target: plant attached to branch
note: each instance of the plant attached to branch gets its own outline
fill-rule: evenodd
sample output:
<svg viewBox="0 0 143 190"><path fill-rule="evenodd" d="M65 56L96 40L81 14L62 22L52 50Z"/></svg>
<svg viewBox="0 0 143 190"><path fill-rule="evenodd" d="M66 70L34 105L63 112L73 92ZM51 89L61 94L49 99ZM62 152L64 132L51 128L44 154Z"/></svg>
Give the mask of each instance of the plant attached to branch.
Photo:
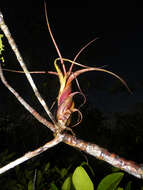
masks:
<svg viewBox="0 0 143 190"><path fill-rule="evenodd" d="M80 88L77 78L80 74L90 71L100 71L105 72L119 79L126 87L130 91L125 81L117 75L112 72L102 68L92 67L86 66L76 62L77 58L84 49L97 39L92 40L87 44L78 52L73 61L62 57L62 56L54 38L50 27L47 15L46 6L45 7L45 12L48 29L52 40L58 54L59 58L55 59L54 64L56 72L50 71L47 73L57 75L59 79L60 87L59 92L57 98L57 104L56 119L52 114L49 108L40 94L32 78L31 73L46 73L48 72L29 72L17 47L15 42L10 33L9 30L4 21L2 13L0 13L0 27L4 33L7 38L10 45L14 52L23 71L22 71L26 76L37 98L41 104L51 120L51 122L46 120L21 97L8 83L3 75L3 71L0 64L0 77L3 83L15 96L26 109L40 122L54 132L54 139L41 147L31 152L27 153L23 156L0 169L0 174L31 158L43 152L49 148L54 146L61 142L65 142L65 143L78 148L83 151L96 157L96 158L104 160L109 163L116 167L120 168L133 175L140 178L143 178L143 170L140 165L130 162L115 155L102 148L95 144L92 144L76 138L72 131L70 127L70 119L73 112L78 112L81 119L77 123L76 125L80 123L82 119L82 115L80 111L76 108L74 103L73 98L76 94L80 94L84 96L84 104L86 99ZM72 84L73 80L77 80L76 81L79 91L75 92L72 91ZM77 70L73 72L73 67L78 65L81 69ZM69 130L73 133L71 135L65 131ZM70 64L68 71L67 69L66 64ZM3 47L1 42L0 47Z"/></svg>

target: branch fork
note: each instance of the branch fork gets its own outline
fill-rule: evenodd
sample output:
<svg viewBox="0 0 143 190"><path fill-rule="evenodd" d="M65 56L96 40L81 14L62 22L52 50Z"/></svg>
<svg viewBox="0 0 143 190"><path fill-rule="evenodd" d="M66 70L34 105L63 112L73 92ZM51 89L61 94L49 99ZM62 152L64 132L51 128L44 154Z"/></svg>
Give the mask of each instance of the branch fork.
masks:
<svg viewBox="0 0 143 190"><path fill-rule="evenodd" d="M131 161L126 160L123 158L121 158L117 155L109 152L105 149L95 144L89 143L77 138L75 135L66 133L66 129L72 131L69 127L71 116L73 112L78 110L81 115L79 110L75 106L73 100L73 96L78 93L82 94L85 97L81 90L76 77L85 72L90 71L100 71L105 72L119 79L127 88L130 91L125 81L117 75L109 71L102 68L92 67L86 66L76 62L76 60L82 51L93 42L97 39L92 40L87 44L78 52L73 61L66 59L62 57L58 47L52 33L49 23L47 15L46 4L45 6L45 12L47 24L50 35L59 57L55 60L54 64L56 72L52 71L47 73L54 74L59 77L60 87L59 94L57 100L58 107L57 112L56 120L53 116L49 108L46 104L45 101L40 94L35 84L30 72L28 70L25 63L9 30L7 26L4 21L2 13L0 11L0 27L7 39L11 47L14 52L19 63L23 71L22 72L26 75L27 79L31 86L31 87L40 103L43 107L49 117L51 121L49 121L43 117L23 99L7 81L4 76L2 67L0 63L0 77L2 82L8 89L27 110L40 122L47 127L53 132L54 136L53 140L38 148L37 149L27 153L23 156L8 164L0 169L0 174L1 174L30 159L40 154L48 149L57 145L61 142L63 142L69 145L77 148L95 157L123 170L136 177L143 179L143 170L142 166ZM71 84L74 79L76 80L79 92L72 92L72 88ZM83 68L72 73L72 69L74 65L76 65ZM68 71L66 71L65 62L70 63L70 67ZM59 67L57 63L58 59L61 62L62 70Z"/></svg>

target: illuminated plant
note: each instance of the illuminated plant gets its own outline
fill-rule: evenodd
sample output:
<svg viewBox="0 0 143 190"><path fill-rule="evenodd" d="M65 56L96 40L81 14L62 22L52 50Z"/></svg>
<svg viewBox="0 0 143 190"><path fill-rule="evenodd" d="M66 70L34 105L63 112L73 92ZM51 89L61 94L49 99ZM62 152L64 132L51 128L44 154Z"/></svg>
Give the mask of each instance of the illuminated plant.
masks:
<svg viewBox="0 0 143 190"><path fill-rule="evenodd" d="M50 110L45 101L40 94L32 78L31 73L33 72L29 72L17 47L15 42L10 33L9 30L4 21L2 13L0 13L0 27L6 36L11 47L14 52L21 67L37 98L41 104L48 115L51 121L49 121L43 117L22 98L15 90L15 89L10 86L6 80L3 74L3 70L0 64L0 74L1 80L6 87L11 91L20 102L36 119L51 130L53 131L54 139L41 147L31 152L26 153L25 155L0 169L0 174L31 158L58 144L58 143L63 142L72 146L78 148L83 151L96 157L96 158L104 160L114 166L120 168L133 175L139 178L143 178L143 171L141 166L123 159L116 155L111 153L95 144L92 144L76 138L75 134L71 129L70 122L71 116L73 112L78 112L80 117L80 118L74 126L80 124L82 119L82 115L78 108L77 109L73 100L74 95L79 94L84 96L84 104L86 99L84 95L80 88L77 78L80 74L90 71L98 71L105 72L115 77L121 81L126 87L130 91L125 81L117 75L112 72L107 70L103 68L92 67L86 66L76 62L77 58L84 49L97 39L92 40L81 49L77 54L73 60L68 60L70 59L63 58L53 36L49 23L46 10L46 5L45 7L45 12L47 24L50 35L59 57L55 59L54 64L56 71L50 71L47 73L58 76L60 85L59 92L57 98L57 102L56 119L53 115ZM72 89L72 84L73 80L77 80L76 81L79 91L73 92ZM76 66L82 68L73 72L73 67ZM3 49L2 41L0 41L0 54ZM67 69L66 64L70 64L68 71ZM66 132L69 130L71 133ZM37 71L32 73L38 73Z"/></svg>

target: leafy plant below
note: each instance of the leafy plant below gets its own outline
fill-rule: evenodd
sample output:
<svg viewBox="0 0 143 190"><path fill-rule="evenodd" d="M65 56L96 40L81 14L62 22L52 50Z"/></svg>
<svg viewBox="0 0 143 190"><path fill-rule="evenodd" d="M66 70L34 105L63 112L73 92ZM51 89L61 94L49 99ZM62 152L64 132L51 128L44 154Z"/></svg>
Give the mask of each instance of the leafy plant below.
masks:
<svg viewBox="0 0 143 190"><path fill-rule="evenodd" d="M11 173L5 174L1 176L0 185L1 186L3 190L26 190L24 189L33 190L35 187L35 190L41 190L45 189L54 190L95 190L131 190L132 188L132 181L129 181L121 187L121 182L124 176L124 173L119 171L113 170L113 172L109 174L104 177L99 181L97 180L96 171L93 171L92 167L85 162L83 162L73 170L71 165L67 167L69 168L63 168L65 167L60 168L57 166L52 166L50 162L43 164L42 164L38 161L31 165L31 161L27 162L26 166L16 166L14 174L13 172ZM14 152L9 154L7 150L2 154L0 154L0 158L3 163L5 163L14 156ZM143 186L139 186L142 190ZM7 175L7 177L4 176Z"/></svg>

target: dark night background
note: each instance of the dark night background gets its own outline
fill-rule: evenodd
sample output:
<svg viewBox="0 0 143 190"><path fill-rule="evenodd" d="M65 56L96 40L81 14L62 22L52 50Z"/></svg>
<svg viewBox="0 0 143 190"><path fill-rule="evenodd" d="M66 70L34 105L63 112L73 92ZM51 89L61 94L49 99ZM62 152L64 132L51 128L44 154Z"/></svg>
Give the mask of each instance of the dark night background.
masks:
<svg viewBox="0 0 143 190"><path fill-rule="evenodd" d="M53 34L63 57L73 59L75 55L81 47L96 37L100 37L97 41L88 47L80 56L78 60L81 64L85 64L91 66L106 66L105 68L117 74L126 81L133 94L130 94L127 90L118 80L107 74L94 72L89 72L78 77L81 87L87 97L87 104L82 108L83 114L83 130L81 126L76 129L80 137L92 142L98 143L112 151L120 154L131 160L135 160L136 162L143 163L143 155L142 151L143 141L143 75L142 73L143 69L143 23L142 19L143 15L143 7L137 3L133 3L120 5L116 4L108 5L97 4L88 6L78 7L67 7L58 6L53 8L47 2L47 10L50 23ZM44 14L44 7L42 1L30 7L20 2L18 7L1 7L5 21L9 28L30 71L31 70L54 70L53 63L54 59L58 57L49 35ZM12 118L17 117L16 121L20 120L25 112L21 106L4 86L0 82L0 105L1 121L6 116ZM21 95L38 110L43 113L36 100L29 85L26 81L23 75L5 72L5 75L12 86L16 88ZM35 75L34 79L38 86L43 96L47 101L50 106L56 97L58 90L58 83L54 76L47 76ZM5 38L5 50L4 54L5 60L4 68L21 70L12 51L9 47ZM23 142L23 153L27 151L39 146L39 143L44 144L42 135L34 145L29 146L27 142ZM1 136L6 141L1 145L3 150L9 142L7 137ZM132 138L136 136L140 141L132 145ZM29 125L28 116L25 122L25 125ZM95 137L96 133L101 135L101 138ZM57 150L62 154L67 154L62 150ZM20 145L15 149L20 150ZM83 99L77 98L77 102ZM12 144L9 146L12 151ZM52 150L55 153L57 149ZM108 130L111 130L109 135Z"/></svg>
<svg viewBox="0 0 143 190"><path fill-rule="evenodd" d="M103 73L95 73L97 72L86 74L91 80L93 76L93 84L96 88L89 89L93 95L92 94L91 100L96 101L96 106L99 106L101 110L111 111L118 110L123 111L129 108L131 109L131 105L142 100L142 46L143 42L142 31L143 30L142 23L142 9L139 5L131 4L128 8L124 7L115 6L105 9L105 7L98 7L98 5L91 9L90 7L84 8L52 8L48 7L48 15L53 32L62 54L64 57L72 59L79 49L85 44L94 38L99 36L99 39L85 50L77 60L91 66L101 66L106 65L106 68L118 74L127 82L129 86L135 92L130 97L125 88L123 94L119 93L115 96L113 96L106 91L103 92L103 99L96 86L101 86L105 89L108 84L110 85L108 89L112 88L112 82L115 83L119 81ZM3 8L2 10L5 17L5 20L9 27L17 43L22 54L30 69L44 69L52 66L53 61L57 56L56 52L49 35L46 25L43 7L43 3L34 5L33 8L22 5L17 8ZM98 77L99 82L95 81L96 77ZM10 65L6 65L6 67L13 67ZM12 58L14 62L14 57L12 57ZM15 69L17 66L15 63ZM85 78L82 75L81 78ZM105 96L108 98L105 100ZM1 103L3 104L4 100Z"/></svg>

